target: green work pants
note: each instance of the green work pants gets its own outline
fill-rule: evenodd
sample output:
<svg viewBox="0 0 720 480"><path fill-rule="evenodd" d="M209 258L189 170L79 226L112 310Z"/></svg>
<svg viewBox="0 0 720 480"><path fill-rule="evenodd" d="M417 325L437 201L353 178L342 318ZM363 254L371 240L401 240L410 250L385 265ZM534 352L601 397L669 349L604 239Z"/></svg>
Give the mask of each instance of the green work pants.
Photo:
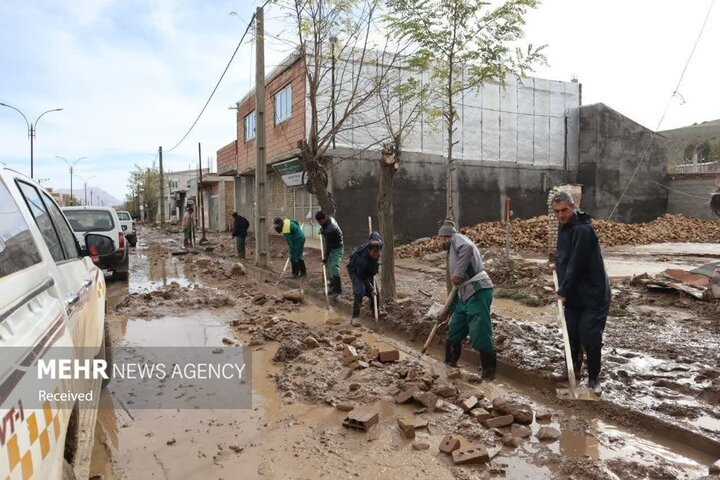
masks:
<svg viewBox="0 0 720 480"><path fill-rule="evenodd" d="M246 237L244 236L236 236L235 238L237 251L239 252L243 252L245 251Z"/></svg>
<svg viewBox="0 0 720 480"><path fill-rule="evenodd" d="M327 262L327 275L331 278L340 276L340 263L341 263L344 251L344 245L334 249L329 252Z"/></svg>
<svg viewBox="0 0 720 480"><path fill-rule="evenodd" d="M464 302L456 298L455 307L448 331L447 341L451 343L461 343L469 334L471 344L475 350L483 352L494 352L494 346L490 311L493 295L493 289L489 288L478 291Z"/></svg>

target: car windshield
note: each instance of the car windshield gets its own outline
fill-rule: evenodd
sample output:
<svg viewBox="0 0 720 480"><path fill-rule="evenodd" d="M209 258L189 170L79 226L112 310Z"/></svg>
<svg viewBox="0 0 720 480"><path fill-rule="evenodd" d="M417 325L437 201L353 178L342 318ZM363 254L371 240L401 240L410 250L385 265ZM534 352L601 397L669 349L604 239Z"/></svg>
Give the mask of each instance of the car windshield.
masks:
<svg viewBox="0 0 720 480"><path fill-rule="evenodd" d="M130 221L131 219L130 214L127 212L117 212L118 217L120 221Z"/></svg>
<svg viewBox="0 0 720 480"><path fill-rule="evenodd" d="M101 231L110 231L115 228L112 215L108 211L98 210L64 210L65 215L69 221L74 231L78 232Z"/></svg>

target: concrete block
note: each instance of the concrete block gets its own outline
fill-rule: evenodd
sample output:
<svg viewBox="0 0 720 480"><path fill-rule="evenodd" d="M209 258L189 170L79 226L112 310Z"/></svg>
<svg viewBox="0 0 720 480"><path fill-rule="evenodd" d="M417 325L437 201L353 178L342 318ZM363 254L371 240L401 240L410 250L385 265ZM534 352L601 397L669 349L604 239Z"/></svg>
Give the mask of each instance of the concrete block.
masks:
<svg viewBox="0 0 720 480"><path fill-rule="evenodd" d="M356 408L350 412L343 422L343 426L348 428L367 432L370 428L379 422L379 413L372 407L365 407L363 408Z"/></svg>
<svg viewBox="0 0 720 480"><path fill-rule="evenodd" d="M489 461L489 455L486 448L480 445L474 445L456 450L452 452L453 461L456 465L460 465L481 463L485 463Z"/></svg>
<svg viewBox="0 0 720 480"><path fill-rule="evenodd" d="M385 363L391 362L398 361L400 357L399 350L391 350L389 351L380 351L377 358L380 362Z"/></svg>
<svg viewBox="0 0 720 480"><path fill-rule="evenodd" d="M489 419L494 418L493 415L483 408L474 408L469 412L470 416L476 420L476 421L481 422Z"/></svg>
<svg viewBox="0 0 720 480"><path fill-rule="evenodd" d="M410 418L398 418L397 421L399 427L405 439L415 439L415 423L414 419Z"/></svg>
<svg viewBox="0 0 720 480"><path fill-rule="evenodd" d="M458 435L446 435L442 440L438 449L442 452L450 454L454 451L460 449L462 441L462 437Z"/></svg>
<svg viewBox="0 0 720 480"><path fill-rule="evenodd" d="M466 413L470 412L473 408L475 408L478 403L478 398L474 396L472 396L460 402L460 406Z"/></svg>
<svg viewBox="0 0 720 480"><path fill-rule="evenodd" d="M414 394L420 392L419 387L417 386L413 386L400 393L395 396L395 401L399 404L403 404L408 402L414 398Z"/></svg>
<svg viewBox="0 0 720 480"><path fill-rule="evenodd" d="M490 418L481 422L484 427L488 428L497 428L511 425L515 418L511 415L505 415L503 416Z"/></svg>

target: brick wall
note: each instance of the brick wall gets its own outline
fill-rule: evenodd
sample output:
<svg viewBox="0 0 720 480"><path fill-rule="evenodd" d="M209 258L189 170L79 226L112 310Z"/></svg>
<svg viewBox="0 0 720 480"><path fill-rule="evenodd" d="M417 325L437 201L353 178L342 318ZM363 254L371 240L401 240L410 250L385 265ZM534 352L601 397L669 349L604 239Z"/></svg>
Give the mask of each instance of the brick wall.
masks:
<svg viewBox="0 0 720 480"><path fill-rule="evenodd" d="M299 59L284 71L272 79L266 86L265 124L266 128L266 160L270 163L275 159L297 148L297 142L305 137L305 78L303 62ZM254 94L239 105L237 116L237 129L238 173L245 173L254 170L256 158L256 146L255 139L245 142L245 136L244 127L245 117L255 109L255 99ZM292 112L291 117L278 125L274 125L274 94L290 83L292 84Z"/></svg>
<svg viewBox="0 0 720 480"><path fill-rule="evenodd" d="M238 145L236 140L220 148L217 152L217 170L218 174L222 174L235 173L237 170L237 149Z"/></svg>

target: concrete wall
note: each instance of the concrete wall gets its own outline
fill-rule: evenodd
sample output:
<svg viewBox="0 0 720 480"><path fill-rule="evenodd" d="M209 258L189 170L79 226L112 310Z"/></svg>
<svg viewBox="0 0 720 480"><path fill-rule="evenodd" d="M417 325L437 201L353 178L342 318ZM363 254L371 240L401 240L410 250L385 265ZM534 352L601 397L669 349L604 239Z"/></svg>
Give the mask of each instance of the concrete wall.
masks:
<svg viewBox="0 0 720 480"><path fill-rule="evenodd" d="M668 190L657 184L667 185L666 158L666 139L660 135L656 135L646 155L645 153L652 136L651 131L601 103L580 107L579 164L576 182L583 184L583 207L597 219L607 219L619 199L644 154L645 158L611 219L622 222L633 223L650 221L667 212L668 204Z"/></svg>
<svg viewBox="0 0 720 480"><path fill-rule="evenodd" d="M720 183L720 173L687 173L672 175L669 182L670 187L668 205L668 213L680 214L691 217L716 220L717 218L711 211L709 205L710 198L712 193L716 192Z"/></svg>
<svg viewBox="0 0 720 480"><path fill-rule="evenodd" d="M501 220L501 193L504 192L512 198L512 209L516 218L528 218L546 213L547 194L552 186L571 180L573 175L557 168L523 167L513 164L485 164L473 161L458 161L461 212L461 227L484 221ZM407 152L401 159L400 168L395 177L393 198L396 236L401 239L411 239L434 235L445 216L445 178L446 170L444 158L438 155L429 155ZM372 215L373 224L377 226L377 199L379 167L379 154L367 153L358 158L344 160L336 167L331 169L332 186L338 211L338 217L349 245L357 245L367 237L367 216Z"/></svg>

